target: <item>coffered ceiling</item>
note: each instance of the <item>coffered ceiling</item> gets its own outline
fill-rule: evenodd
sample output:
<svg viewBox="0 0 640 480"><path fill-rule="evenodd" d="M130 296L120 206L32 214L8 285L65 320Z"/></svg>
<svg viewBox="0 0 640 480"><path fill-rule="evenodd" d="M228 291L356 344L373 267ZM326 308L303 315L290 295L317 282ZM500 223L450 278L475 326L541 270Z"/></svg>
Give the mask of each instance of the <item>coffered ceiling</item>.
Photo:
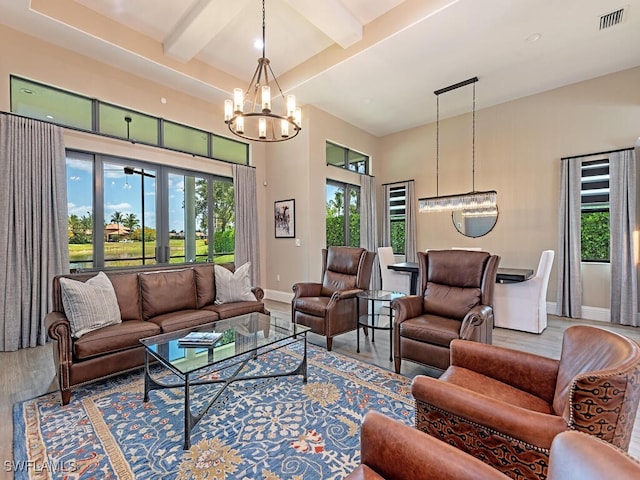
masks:
<svg viewBox="0 0 640 480"><path fill-rule="evenodd" d="M477 109L640 65L640 0L266 0L266 54L284 92L296 94L299 104L311 104L369 132L380 136L435 121L435 90L477 76ZM201 98L221 104L235 86L246 88L261 53L252 43L261 37L262 6L260 0L0 0L0 23ZM441 118L470 111L470 94L454 94L441 100ZM601 16L624 8L620 23L601 30Z"/></svg>

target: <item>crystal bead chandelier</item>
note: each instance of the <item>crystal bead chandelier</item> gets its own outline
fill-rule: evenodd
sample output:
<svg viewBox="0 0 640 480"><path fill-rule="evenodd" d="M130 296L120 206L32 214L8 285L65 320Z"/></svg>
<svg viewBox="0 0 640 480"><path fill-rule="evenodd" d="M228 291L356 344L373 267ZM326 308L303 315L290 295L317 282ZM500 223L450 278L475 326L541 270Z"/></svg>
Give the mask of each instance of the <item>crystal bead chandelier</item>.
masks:
<svg viewBox="0 0 640 480"><path fill-rule="evenodd" d="M436 197L419 198L418 203L419 213L427 213L461 211L468 216L481 216L495 214L497 210L497 194L496 190L486 191L475 191L475 84L478 80L477 76L461 82L435 91L437 99L436 144ZM473 83L472 128L472 191L468 193L440 196L439 193L439 95Z"/></svg>
<svg viewBox="0 0 640 480"><path fill-rule="evenodd" d="M301 129L301 110L296 106L295 95L287 95L286 100L275 75L271 68L269 59L265 56L265 0L262 0L262 57L258 59L258 65L245 93L241 88L234 88L233 100L229 99L225 100L224 120L231 132L238 136L248 140L267 142L278 142L290 139L296 136ZM275 113L272 107L272 101L270 84L271 81L276 85L280 100L283 105L282 114Z"/></svg>

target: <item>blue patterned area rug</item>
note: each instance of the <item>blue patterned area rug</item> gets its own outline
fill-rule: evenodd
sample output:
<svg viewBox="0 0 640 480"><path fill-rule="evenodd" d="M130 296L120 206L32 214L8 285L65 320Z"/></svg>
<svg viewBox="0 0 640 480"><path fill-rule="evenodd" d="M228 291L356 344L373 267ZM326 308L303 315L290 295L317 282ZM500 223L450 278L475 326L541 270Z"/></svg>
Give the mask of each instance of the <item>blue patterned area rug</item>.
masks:
<svg viewBox="0 0 640 480"><path fill-rule="evenodd" d="M308 349L308 383L304 385L301 376L238 382L228 388L191 432L191 450L183 450L183 389L152 390L148 404L143 402L144 381L142 372L120 376L113 379L73 390L70 405L61 406L57 392L14 405L14 466L16 479L127 479L288 480L341 479L359 464L359 430L363 416L370 409L377 410L406 424L413 425L414 405L410 390L410 380L394 373L309 344ZM253 373L263 373L276 366L285 368L300 361L302 345L297 344L258 357L245 367ZM203 405L219 387L199 386L192 391L194 406Z"/></svg>

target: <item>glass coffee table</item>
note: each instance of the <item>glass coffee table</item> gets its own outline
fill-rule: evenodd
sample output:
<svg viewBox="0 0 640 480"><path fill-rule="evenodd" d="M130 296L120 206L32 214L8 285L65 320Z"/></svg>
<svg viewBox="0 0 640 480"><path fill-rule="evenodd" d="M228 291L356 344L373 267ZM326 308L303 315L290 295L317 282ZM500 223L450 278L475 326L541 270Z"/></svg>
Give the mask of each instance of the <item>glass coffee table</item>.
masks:
<svg viewBox="0 0 640 480"><path fill-rule="evenodd" d="M365 327L365 334L369 328L372 329L372 337L371 341L375 343L375 330L388 330L390 343L389 348L390 353L389 360L392 361L393 349L393 311L390 307L388 316L375 313L376 302L390 305L392 301L398 298L404 297L405 293L381 290L367 290L357 293L358 300L362 299L367 301L367 312L362 316L360 312L360 301L357 302L357 317L358 321L357 328L357 353L360 353L359 345L360 337L360 327Z"/></svg>
<svg viewBox="0 0 640 480"><path fill-rule="evenodd" d="M258 313L251 313L191 328L140 339L145 348L145 383L144 402L148 401L150 392L154 390L180 387L184 388L184 450L189 449L191 445L190 438L191 431L230 384L237 381L287 376L302 375L304 384L307 382L307 333L311 328L295 324L290 321ZM263 354L297 342L302 342L304 346L304 355L298 366L292 370L284 372L272 371L264 375L242 375L242 369L252 360ZM212 384L223 384L202 410L196 413L191 412L190 396L192 387ZM201 332L222 332L221 338L211 346L195 346L183 347L179 345L179 339L194 331ZM150 369L150 360L155 360L178 377L179 382L165 382L152 376ZM222 376L212 379L211 372L217 372Z"/></svg>

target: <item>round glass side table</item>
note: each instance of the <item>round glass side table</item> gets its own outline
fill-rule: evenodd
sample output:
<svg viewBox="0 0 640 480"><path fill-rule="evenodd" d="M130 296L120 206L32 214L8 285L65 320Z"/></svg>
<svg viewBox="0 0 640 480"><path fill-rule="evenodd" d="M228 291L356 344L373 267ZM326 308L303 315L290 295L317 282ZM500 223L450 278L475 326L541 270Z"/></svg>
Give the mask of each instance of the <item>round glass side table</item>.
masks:
<svg viewBox="0 0 640 480"><path fill-rule="evenodd" d="M357 294L357 353L360 353L359 343L360 339L360 326L371 330L371 341L375 343L375 330L389 330L389 352L390 350L389 360L392 361L393 357L393 310L389 307L389 315L383 315L376 311L376 303L389 306L394 299L405 297L405 293L382 290L366 290ZM360 311L360 300L365 300L367 305L367 311L362 315Z"/></svg>

